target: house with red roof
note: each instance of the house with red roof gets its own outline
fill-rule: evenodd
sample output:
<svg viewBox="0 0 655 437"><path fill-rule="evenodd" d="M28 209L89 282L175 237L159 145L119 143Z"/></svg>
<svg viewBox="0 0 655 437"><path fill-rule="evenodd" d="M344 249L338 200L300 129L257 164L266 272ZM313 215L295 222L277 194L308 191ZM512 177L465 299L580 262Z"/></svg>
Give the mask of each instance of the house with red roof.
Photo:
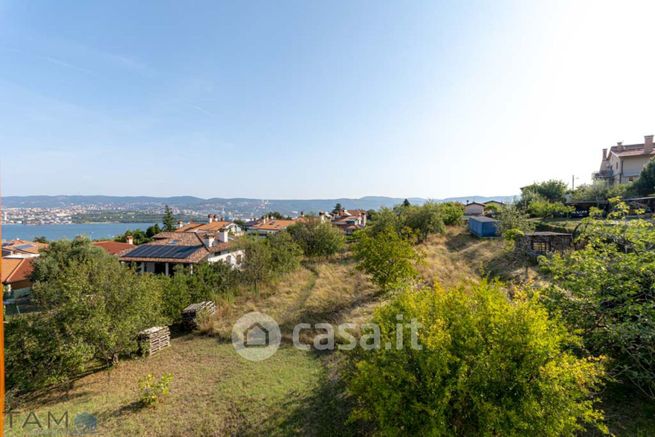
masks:
<svg viewBox="0 0 655 437"><path fill-rule="evenodd" d="M20 300L28 299L31 293L32 283L30 278L33 268L34 257L27 258L2 258L1 264L0 275L3 287L3 300L6 304L15 303Z"/></svg>

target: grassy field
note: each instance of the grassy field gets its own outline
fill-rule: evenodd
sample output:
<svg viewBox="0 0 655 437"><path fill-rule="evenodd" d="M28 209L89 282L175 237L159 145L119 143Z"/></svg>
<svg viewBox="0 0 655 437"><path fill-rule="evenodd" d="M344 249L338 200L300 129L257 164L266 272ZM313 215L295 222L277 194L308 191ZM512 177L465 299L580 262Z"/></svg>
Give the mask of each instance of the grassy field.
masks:
<svg viewBox="0 0 655 437"><path fill-rule="evenodd" d="M296 322L365 322L384 299L346 255L336 259L312 264L308 263L276 284L262 289L258 300L252 293L243 293L232 301L220 303L217 316L203 324L200 333L182 335L173 339L171 347L156 356L123 361L112 372L103 371L82 378L67 392L56 391L20 401L12 430L7 430L4 435L32 435L40 429L35 425L22 428L22 424L33 411L45 430L49 411L57 418L67 411L71 422L76 414L86 412L97 417L98 435L160 435L177 436L210 435L364 435L369 431L365 424L347 422L351 404L345 391L341 372L343 357L339 352L319 354L297 350L289 346L288 337L274 356L262 362L250 362L237 355L229 341L230 331L235 320L248 311L257 310L275 317L287 335ZM503 241L471 238L463 229L449 229L446 235L433 237L420 247L427 260L420 271L426 283L440 282L447 286L480 279L487 276L518 280L526 280L526 267L517 264L503 250ZM623 387L611 386L604 394L609 425L616 436L655 435L655 403L637 398ZM138 403L138 380L149 373L158 376L168 371L174 375L170 396L155 408L141 408ZM532 280L537 273L529 267L527 277Z"/></svg>

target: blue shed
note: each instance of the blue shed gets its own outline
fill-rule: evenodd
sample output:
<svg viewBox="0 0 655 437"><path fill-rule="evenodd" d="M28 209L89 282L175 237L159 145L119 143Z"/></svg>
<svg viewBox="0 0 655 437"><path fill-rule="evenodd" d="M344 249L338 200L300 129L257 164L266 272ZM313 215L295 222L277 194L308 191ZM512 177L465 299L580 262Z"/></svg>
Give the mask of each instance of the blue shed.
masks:
<svg viewBox="0 0 655 437"><path fill-rule="evenodd" d="M470 232L475 235L479 237L495 237L498 233L497 224L497 220L488 217L482 216L472 216L468 218L468 227Z"/></svg>

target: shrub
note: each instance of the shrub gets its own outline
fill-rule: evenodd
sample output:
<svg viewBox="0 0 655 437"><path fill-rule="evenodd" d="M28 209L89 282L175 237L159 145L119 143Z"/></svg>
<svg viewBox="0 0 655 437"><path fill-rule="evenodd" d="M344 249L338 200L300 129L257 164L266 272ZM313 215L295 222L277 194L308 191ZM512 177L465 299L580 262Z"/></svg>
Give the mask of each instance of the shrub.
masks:
<svg viewBox="0 0 655 437"><path fill-rule="evenodd" d="M499 214L497 215L498 225L498 230L505 239L512 242L516 236L521 235L534 229L534 224L529 220L528 216L521 211L515 204L508 204L501 208Z"/></svg>
<svg viewBox="0 0 655 437"><path fill-rule="evenodd" d="M625 209L618 204L610 215L613 220L584 219L580 239L587 243L583 249L550 259L542 258L540 262L542 267L552 275L553 284L544 291L543 300L551 311L560 315L573 328L578 329L583 333L585 346L593 353L607 355L610 359L610 371L620 379L633 384L651 398L655 398L655 303L655 225L644 220L618 220L617 215L625 214Z"/></svg>
<svg viewBox="0 0 655 437"><path fill-rule="evenodd" d="M458 225L462 223L464 214L464 207L461 203L455 202L448 202L438 205L441 212L442 218L444 224L450 226ZM495 208L493 205L490 207Z"/></svg>
<svg viewBox="0 0 655 437"><path fill-rule="evenodd" d="M552 202L545 200L540 199L532 201L528 206L528 211L531 216L536 217L550 218L557 217L563 217L574 212L575 208L564 204L560 202Z"/></svg>
<svg viewBox="0 0 655 437"><path fill-rule="evenodd" d="M572 435L588 426L595 426L604 431L602 413L595 408L591 396L599 388L603 378L602 363L597 359L581 359L566 351L567 347L578 342L559 322L549 319L545 309L533 299L521 298L512 303L497 283L483 283L468 291L461 288L447 291L440 289L401 293L391 302L377 311L374 318L380 329L381 344L397 345L398 334L405 338L401 346L356 352L349 388L359 404L352 418L374 421L381 435L546 435L551 436ZM417 335L410 342L413 318L418 324ZM411 346L415 341L420 350Z"/></svg>
<svg viewBox="0 0 655 437"><path fill-rule="evenodd" d="M402 226L411 229L418 238L418 242L424 241L430 234L441 233L445 230L442 212L441 205L433 202L428 202L421 206L408 206L399 208L399 218Z"/></svg>
<svg viewBox="0 0 655 437"><path fill-rule="evenodd" d="M373 281L385 291L389 291L400 288L418 276L416 265L419 261L420 257L409 242L400 237L397 232L388 229L372 236L366 231L358 233L353 249L355 257L359 262L358 268L371 275Z"/></svg>
<svg viewBox="0 0 655 437"><path fill-rule="evenodd" d="M328 222L322 222L319 218L307 216L304 220L293 225L288 228L289 233L293 239L303 250L305 256L312 257L327 257L335 254L344 247L344 237L340 230Z"/></svg>
<svg viewBox="0 0 655 437"><path fill-rule="evenodd" d="M173 375L171 373L167 373L160 376L160 377L157 381L151 373L147 375L139 381L139 389L140 393L139 398L139 403L144 406L153 406L162 400L162 398L169 395L170 391L170 385L173 379Z"/></svg>
<svg viewBox="0 0 655 437"><path fill-rule="evenodd" d="M11 317L6 323L5 329L6 381L8 389L23 392L34 390L67 381L84 370L88 363L93 358L94 350L77 335L71 335L67 327L57 323L57 320L47 314L33 313Z"/></svg>

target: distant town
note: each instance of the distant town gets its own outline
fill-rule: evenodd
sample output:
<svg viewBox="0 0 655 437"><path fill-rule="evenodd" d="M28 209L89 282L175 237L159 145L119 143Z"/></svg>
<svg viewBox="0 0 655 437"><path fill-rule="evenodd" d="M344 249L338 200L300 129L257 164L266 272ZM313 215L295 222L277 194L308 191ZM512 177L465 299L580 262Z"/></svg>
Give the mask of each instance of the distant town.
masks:
<svg viewBox="0 0 655 437"><path fill-rule="evenodd" d="M271 211L276 211L286 216L295 217L301 214L326 210L339 203L347 207L366 210L392 206L402 202L403 198L373 196L356 199L341 198L333 199L268 200L260 199L203 199L189 196L164 198L150 197L76 196L7 196L3 200L2 224L70 224L93 223L153 223L161 221L165 204L170 206L175 216L184 221L197 221L215 213L229 220L251 220L262 216ZM442 199L443 201L482 202L493 200L502 201L511 201L513 196L471 196L465 197ZM423 204L428 199L416 198L409 198L415 204Z"/></svg>

